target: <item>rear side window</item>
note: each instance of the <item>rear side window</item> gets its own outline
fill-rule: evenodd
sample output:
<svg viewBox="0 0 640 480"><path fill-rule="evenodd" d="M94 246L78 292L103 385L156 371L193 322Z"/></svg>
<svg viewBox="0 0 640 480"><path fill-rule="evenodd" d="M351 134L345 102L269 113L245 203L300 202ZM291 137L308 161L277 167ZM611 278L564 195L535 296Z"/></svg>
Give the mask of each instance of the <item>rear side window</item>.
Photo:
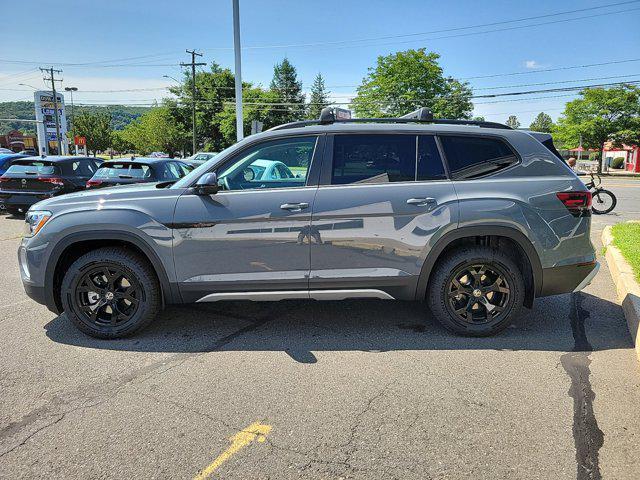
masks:
<svg viewBox="0 0 640 480"><path fill-rule="evenodd" d="M518 161L517 157L505 142L497 138L466 136L451 136L447 135L440 137L444 152L452 177L456 179L472 178L488 174L505 168Z"/></svg>
<svg viewBox="0 0 640 480"><path fill-rule="evenodd" d="M332 177L332 184L373 183L381 183L411 181L415 180L416 168L416 135L335 135L334 142Z"/></svg>

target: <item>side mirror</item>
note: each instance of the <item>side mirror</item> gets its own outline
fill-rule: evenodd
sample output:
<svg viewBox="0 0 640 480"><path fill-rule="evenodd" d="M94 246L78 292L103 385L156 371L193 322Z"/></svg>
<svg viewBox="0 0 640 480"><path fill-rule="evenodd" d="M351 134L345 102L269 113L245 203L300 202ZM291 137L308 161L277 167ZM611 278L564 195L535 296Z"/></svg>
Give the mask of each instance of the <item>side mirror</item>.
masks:
<svg viewBox="0 0 640 480"><path fill-rule="evenodd" d="M220 190L216 173L212 172L207 173L200 177L196 184L195 189L195 193L198 195L210 195L215 194Z"/></svg>

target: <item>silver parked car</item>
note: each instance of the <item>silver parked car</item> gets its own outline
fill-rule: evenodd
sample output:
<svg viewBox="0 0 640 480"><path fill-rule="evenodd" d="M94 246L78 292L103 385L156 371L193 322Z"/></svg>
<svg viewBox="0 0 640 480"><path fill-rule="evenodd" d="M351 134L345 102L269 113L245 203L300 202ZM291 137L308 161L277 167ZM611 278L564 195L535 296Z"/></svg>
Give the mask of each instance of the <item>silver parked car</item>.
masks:
<svg viewBox="0 0 640 480"><path fill-rule="evenodd" d="M150 323L165 304L243 299L253 300L370 298L426 301L435 317L447 328L459 334L481 336L494 334L507 326L538 297L580 290L595 276L598 266L590 237L590 193L554 150L550 135L521 132L495 123L433 119L424 108L403 119L357 120L338 118L327 108L319 120L285 124L239 142L173 184L144 185L75 193L43 201L32 207L26 218L26 235L19 249L20 272L27 294L56 313L63 312L82 332L105 339L128 335ZM264 178L255 171L269 166L284 165L293 176Z"/></svg>

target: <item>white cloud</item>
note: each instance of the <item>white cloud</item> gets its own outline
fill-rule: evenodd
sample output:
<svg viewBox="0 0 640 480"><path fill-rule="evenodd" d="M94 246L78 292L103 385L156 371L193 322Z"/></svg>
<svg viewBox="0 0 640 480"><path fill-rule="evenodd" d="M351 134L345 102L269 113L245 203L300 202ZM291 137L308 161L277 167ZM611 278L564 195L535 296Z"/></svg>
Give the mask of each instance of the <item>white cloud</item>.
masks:
<svg viewBox="0 0 640 480"><path fill-rule="evenodd" d="M527 69L536 69L545 68L549 66L550 65L542 64L539 63L535 60L525 60L524 64Z"/></svg>

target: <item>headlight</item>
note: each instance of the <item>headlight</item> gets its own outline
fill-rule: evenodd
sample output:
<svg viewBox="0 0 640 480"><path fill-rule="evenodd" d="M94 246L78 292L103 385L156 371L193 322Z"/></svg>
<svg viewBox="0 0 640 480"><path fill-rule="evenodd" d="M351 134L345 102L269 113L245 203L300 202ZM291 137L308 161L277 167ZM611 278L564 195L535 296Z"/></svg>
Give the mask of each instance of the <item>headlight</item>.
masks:
<svg viewBox="0 0 640 480"><path fill-rule="evenodd" d="M52 214L51 212L42 210L31 210L26 213L25 219L25 228L24 237L30 237L36 235L40 230L48 221L51 218Z"/></svg>

